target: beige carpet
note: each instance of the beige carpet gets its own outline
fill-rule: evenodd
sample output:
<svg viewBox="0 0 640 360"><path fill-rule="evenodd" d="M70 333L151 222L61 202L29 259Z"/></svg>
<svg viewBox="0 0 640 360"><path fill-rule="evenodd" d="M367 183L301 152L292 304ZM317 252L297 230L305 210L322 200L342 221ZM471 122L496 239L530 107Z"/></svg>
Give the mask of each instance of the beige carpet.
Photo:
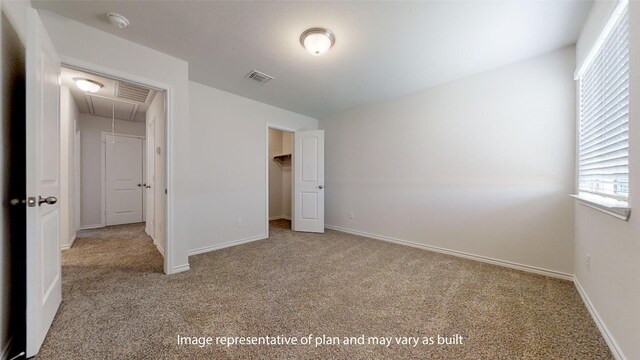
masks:
<svg viewBox="0 0 640 360"><path fill-rule="evenodd" d="M286 359L327 358L346 359L397 358L462 359L611 359L610 353L572 283L504 268L331 231L323 235L295 233L287 229L288 221L271 222L270 239L190 257L191 271L171 276L162 275L162 258L145 234L141 225L129 225L82 232L72 249L63 252L63 303L38 357L42 359L163 359L191 358ZM312 345L279 345L210 346L177 345L177 336L269 336L306 337L312 333ZM314 345L316 336L349 337L420 337L438 336L463 336L462 345L370 345Z"/></svg>

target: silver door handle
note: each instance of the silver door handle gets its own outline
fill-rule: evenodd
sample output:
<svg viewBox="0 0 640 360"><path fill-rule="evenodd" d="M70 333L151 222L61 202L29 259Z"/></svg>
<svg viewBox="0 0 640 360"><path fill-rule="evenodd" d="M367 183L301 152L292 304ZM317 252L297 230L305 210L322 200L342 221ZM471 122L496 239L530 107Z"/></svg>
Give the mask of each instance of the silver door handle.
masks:
<svg viewBox="0 0 640 360"><path fill-rule="evenodd" d="M149 189L152 187L149 185L145 185L145 188Z"/></svg>
<svg viewBox="0 0 640 360"><path fill-rule="evenodd" d="M44 198L41 196L39 196L38 205L40 206L44 203L49 204L47 205L52 205L57 203L57 198L53 196L50 196L46 198Z"/></svg>
<svg viewBox="0 0 640 360"><path fill-rule="evenodd" d="M318 187L319 189L323 189L323 185L319 185Z"/></svg>

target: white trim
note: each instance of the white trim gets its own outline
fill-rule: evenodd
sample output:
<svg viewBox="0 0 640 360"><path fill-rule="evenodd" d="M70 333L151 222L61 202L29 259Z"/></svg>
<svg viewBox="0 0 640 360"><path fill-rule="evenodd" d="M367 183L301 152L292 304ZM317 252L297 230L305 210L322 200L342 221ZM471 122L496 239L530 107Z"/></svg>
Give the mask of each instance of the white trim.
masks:
<svg viewBox="0 0 640 360"><path fill-rule="evenodd" d="M625 360L627 359L611 333L602 319L576 276L574 274L573 281L576 288L587 308L590 314L597 326L610 349L612 354L616 360Z"/></svg>
<svg viewBox="0 0 640 360"><path fill-rule="evenodd" d="M189 251L188 254L189 256L196 255L209 252L239 245L260 240L268 239L268 235L263 234L260 235L243 239L230 241L220 244L194 249Z"/></svg>
<svg viewBox="0 0 640 360"><path fill-rule="evenodd" d="M174 274L190 270L190 266L187 262L187 264L180 265L173 268L171 272L168 274Z"/></svg>
<svg viewBox="0 0 640 360"><path fill-rule="evenodd" d="M142 172L143 170L142 179L143 184L142 193L142 220L145 224L145 230L146 228L146 222L147 224L146 213L147 208L146 199L147 197L146 186L148 182L147 163L147 141L146 137L142 139L142 149L143 155L142 164ZM145 136L147 129L145 124Z"/></svg>
<svg viewBox="0 0 640 360"><path fill-rule="evenodd" d="M628 4L628 0L619 0L617 5L600 33L600 34L588 53L579 69L576 69L574 76L574 80L580 79L586 70L592 63L609 35Z"/></svg>
<svg viewBox="0 0 640 360"><path fill-rule="evenodd" d="M165 150L166 158L165 175L165 184L167 191L165 206L166 211L165 218L165 247L166 255L164 259L164 270L165 274L189 270L189 264L172 267L174 250L174 240L178 237L174 233L175 229L173 207L175 203L174 190L175 185L173 180L175 158L174 147L175 143L174 114L174 86L146 78L141 77L133 74L66 56L61 56L60 59L62 65L73 67L92 72L96 74L140 84L158 91L165 91L165 133L166 137Z"/></svg>
<svg viewBox="0 0 640 360"><path fill-rule="evenodd" d="M482 262L505 267L514 269L566 280L573 280L574 275L558 271L502 260L489 257L472 254L455 250L448 249L414 242L365 232L329 225L325 225L325 228L347 233L398 244L454 256Z"/></svg>
<svg viewBox="0 0 640 360"><path fill-rule="evenodd" d="M118 132L113 133L110 131L101 131L102 141L106 141L106 136L110 135L114 135L117 137L125 137L142 139L146 139L146 137L147 136L122 133L118 133Z"/></svg>
<svg viewBox="0 0 640 360"><path fill-rule="evenodd" d="M281 215L279 216L275 216L269 217L269 221L282 219L287 220L291 220L291 216Z"/></svg>
<svg viewBox="0 0 640 360"><path fill-rule="evenodd" d="M157 249L161 254L163 257L164 259L165 253L164 255L164 251L154 239L153 242L153 243Z"/></svg>
<svg viewBox="0 0 640 360"><path fill-rule="evenodd" d="M75 232L69 242L69 244L65 244L61 245L61 250L66 250L70 249L73 245L77 237L77 235Z"/></svg>
<svg viewBox="0 0 640 360"><path fill-rule="evenodd" d="M94 224L92 225L84 225L80 227L80 230L87 230L94 229L103 228L106 226L102 224Z"/></svg>
<svg viewBox="0 0 640 360"><path fill-rule="evenodd" d="M579 194L570 196L574 198L581 204L607 214L624 221L628 221L630 216L631 210L627 202L620 201L595 195L590 195L581 193Z"/></svg>
<svg viewBox="0 0 640 360"><path fill-rule="evenodd" d="M4 360L8 360L10 355L11 347L13 340L13 336L11 336L7 342L2 350L2 355L1 359Z"/></svg>
<svg viewBox="0 0 640 360"><path fill-rule="evenodd" d="M269 216L269 161L271 160L269 154L269 129L273 129L278 130L283 132L287 132L295 134L296 130L278 125L273 124L269 123L265 123L266 125L265 140L266 138L265 165L265 205L265 233L268 234L269 232L269 221L272 220ZM293 186L291 186L292 193L291 196L291 208L293 212L294 193L293 195ZM294 173L294 166L292 162L291 170L292 177ZM295 151L295 148L292 148L292 156Z"/></svg>

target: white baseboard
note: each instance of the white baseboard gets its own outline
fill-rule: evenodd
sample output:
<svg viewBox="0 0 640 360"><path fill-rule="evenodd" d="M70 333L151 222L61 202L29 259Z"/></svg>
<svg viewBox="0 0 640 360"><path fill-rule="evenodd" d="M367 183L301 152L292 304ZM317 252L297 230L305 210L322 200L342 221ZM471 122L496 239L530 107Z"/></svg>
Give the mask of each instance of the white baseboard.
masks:
<svg viewBox="0 0 640 360"><path fill-rule="evenodd" d="M291 220L290 216L282 215L278 216L269 217L269 221L283 219L287 220Z"/></svg>
<svg viewBox="0 0 640 360"><path fill-rule="evenodd" d="M92 225L84 225L80 227L80 230L85 230L101 228L106 227L104 224L96 224Z"/></svg>
<svg viewBox="0 0 640 360"><path fill-rule="evenodd" d="M190 266L187 262L187 264L180 265L173 268L171 273L169 274L174 274L190 270Z"/></svg>
<svg viewBox="0 0 640 360"><path fill-rule="evenodd" d="M398 244L409 246L426 250L464 258L491 264L529 272L556 278L572 281L574 275L566 273L518 263L468 253L409 241L360 231L340 227L331 225L325 225L325 228L347 233Z"/></svg>
<svg viewBox="0 0 640 360"><path fill-rule="evenodd" d="M220 244L194 249L189 251L188 254L190 256L204 253L221 249L225 248L239 245L268 238L269 237L266 234L260 235L248 238L237 240L232 241Z"/></svg>
<svg viewBox="0 0 640 360"><path fill-rule="evenodd" d="M602 335L605 341L609 347L615 359L620 360L627 360L615 339L608 329L606 325L593 305L589 297L577 278L574 276L573 280L576 288L587 308L591 316L596 324Z"/></svg>
<svg viewBox="0 0 640 360"><path fill-rule="evenodd" d="M10 355L11 347L13 341L13 337L12 335L2 349L2 355L1 359L4 360L8 360Z"/></svg>
<svg viewBox="0 0 640 360"><path fill-rule="evenodd" d="M165 256L164 251L154 239L153 242L153 243L159 252L160 252L164 259Z"/></svg>
<svg viewBox="0 0 640 360"><path fill-rule="evenodd" d="M68 244L62 244L61 246L61 250L67 250L71 248L77 237L77 233L76 235L75 232Z"/></svg>

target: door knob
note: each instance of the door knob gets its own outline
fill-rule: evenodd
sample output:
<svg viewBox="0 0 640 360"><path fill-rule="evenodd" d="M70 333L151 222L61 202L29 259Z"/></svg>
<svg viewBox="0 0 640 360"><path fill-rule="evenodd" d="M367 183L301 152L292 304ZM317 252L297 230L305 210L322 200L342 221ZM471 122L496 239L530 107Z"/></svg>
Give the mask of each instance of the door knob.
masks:
<svg viewBox="0 0 640 360"><path fill-rule="evenodd" d="M142 187L143 185L140 183L137 184L138 187Z"/></svg>
<svg viewBox="0 0 640 360"><path fill-rule="evenodd" d="M149 189L152 187L149 185L145 185L145 188Z"/></svg>
<svg viewBox="0 0 640 360"><path fill-rule="evenodd" d="M323 185L319 185L318 187L319 189L323 189Z"/></svg>
<svg viewBox="0 0 640 360"><path fill-rule="evenodd" d="M39 198L38 203L40 207L43 203L49 204L47 205L52 205L57 203L57 198L53 196L50 196L46 198L44 198L41 196L39 196Z"/></svg>

